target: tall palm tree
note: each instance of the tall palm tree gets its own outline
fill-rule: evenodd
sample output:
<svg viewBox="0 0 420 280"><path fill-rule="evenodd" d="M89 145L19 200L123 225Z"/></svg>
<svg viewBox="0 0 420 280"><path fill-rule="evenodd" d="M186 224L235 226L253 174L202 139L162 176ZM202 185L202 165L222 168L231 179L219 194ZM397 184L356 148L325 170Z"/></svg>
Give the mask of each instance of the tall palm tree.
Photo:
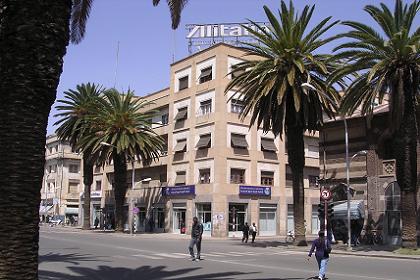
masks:
<svg viewBox="0 0 420 280"><path fill-rule="evenodd" d="M335 38L320 38L328 30L338 22L330 22L330 17L323 20L312 29L308 31L307 26L311 19L315 7L305 6L301 14L296 13L292 2L288 6L282 1L278 20L268 7L264 6L265 13L271 25L268 32L253 22L258 30L246 29L257 38L257 42L246 47L246 57L256 56L260 59L251 59L237 65L233 71L237 73L228 85L225 91L234 90L244 98L245 107L240 116L244 118L251 112L251 125L255 124L265 131L272 131L276 136L285 134L287 141L288 160L291 168L293 181L294 225L297 244L305 244L303 169L305 165L304 148L304 131L317 131L323 123L323 112L332 118L334 109L329 100L338 100L338 95L335 89L327 85L326 80L333 66L328 55L318 53L318 49ZM311 89L302 88L303 83L311 83Z"/></svg>
<svg viewBox="0 0 420 280"><path fill-rule="evenodd" d="M50 109L56 97L56 91L62 70L64 56L69 42L78 43L84 36L85 26L93 0L33 0L29 1L0 1L0 100L0 166L0 214L2 218L2 225L0 229L0 279L38 279L38 232L40 195L45 159L45 151L46 131ZM183 0L174 0L167 3L177 2ZM10 234L18 230L20 234ZM180 13L180 9L173 12Z"/></svg>
<svg viewBox="0 0 420 280"><path fill-rule="evenodd" d="M116 231L124 231L123 208L127 190L127 161L137 159L145 165L149 164L154 160L158 159L163 148L164 141L151 129L150 120L156 112L152 110L145 112L152 103L139 98L135 97L133 91L129 91L125 93L119 93L116 89L106 90L101 106L96 106L89 117L90 127L90 133L84 136L79 144L83 151L90 151L94 153L101 152L97 162L104 164L113 161L114 171L114 181L113 186L115 199L116 213Z"/></svg>
<svg viewBox="0 0 420 280"><path fill-rule="evenodd" d="M393 137L393 147L397 168L396 173L398 183L401 189L402 225L402 234L403 246L416 246L416 202L417 154L416 150L418 134L417 125L418 102L420 79L420 28L412 30L414 20L420 9L420 2L416 0L409 5L405 4L400 0L396 0L393 13L383 2L380 7L368 5L364 9L378 25L379 30L360 22L346 21L342 23L352 29L340 35L351 40L335 48L337 59L343 60L343 66L332 75L331 80L347 76L352 77L341 105L343 112L350 114L360 107L363 114L371 116L373 108L372 104L377 97L381 103L387 96L389 107L389 127L385 134Z"/></svg>
<svg viewBox="0 0 420 280"><path fill-rule="evenodd" d="M60 112L54 116L61 118L53 125L60 125L56 131L58 137L63 141L68 141L73 148L77 150L79 147L79 140L90 131L87 117L94 106L99 103L99 97L103 90L101 86L88 83L86 84L76 85L76 90L71 89L65 92L64 93L64 99L58 101L58 103L63 105L58 105L56 109ZM90 199L91 187L93 180L93 168L95 161L95 155L91 152L85 152L83 155L83 172L84 194L83 217L83 229L91 229L90 218Z"/></svg>

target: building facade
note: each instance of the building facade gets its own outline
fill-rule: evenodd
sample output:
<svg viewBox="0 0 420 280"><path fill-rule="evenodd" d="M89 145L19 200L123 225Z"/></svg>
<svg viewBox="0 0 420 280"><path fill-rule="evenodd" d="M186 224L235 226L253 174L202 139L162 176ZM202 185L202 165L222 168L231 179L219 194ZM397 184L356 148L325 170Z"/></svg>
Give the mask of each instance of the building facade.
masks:
<svg viewBox="0 0 420 280"><path fill-rule="evenodd" d="M241 121L238 117L244 105L241 99L235 96L233 91L225 94L225 89L231 78L229 73L234 65L245 59L243 50L224 44L218 44L170 65L170 87L144 97L155 104L150 108L159 112L152 121L155 131L166 140L167 146L159 161L147 166L135 162L135 185L130 187L127 197L127 220L134 212L134 227L136 231L170 232L179 233L188 232L193 217L197 216L204 225L205 234L217 237L240 236L243 224L255 222L261 235L286 235L289 230L293 230L293 210L292 183L284 142L270 133L265 134L254 126L249 128L250 116ZM304 171L306 231L308 235L317 234L319 227L317 208L319 201L319 190L317 183L319 168L318 135L309 135L305 137L306 166ZM93 188L101 198L93 207L93 217L109 218L114 211L112 186L113 180L113 167L110 165L103 168L95 168ZM130 176L126 182L132 182Z"/></svg>
<svg viewBox="0 0 420 280"><path fill-rule="evenodd" d="M56 135L48 135L46 142L46 147L44 176L42 185L41 194L40 216L51 216L59 217L63 222L76 224L78 218L80 194L83 182L82 177L82 165L81 155L73 151L71 147L68 143L60 141Z"/></svg>

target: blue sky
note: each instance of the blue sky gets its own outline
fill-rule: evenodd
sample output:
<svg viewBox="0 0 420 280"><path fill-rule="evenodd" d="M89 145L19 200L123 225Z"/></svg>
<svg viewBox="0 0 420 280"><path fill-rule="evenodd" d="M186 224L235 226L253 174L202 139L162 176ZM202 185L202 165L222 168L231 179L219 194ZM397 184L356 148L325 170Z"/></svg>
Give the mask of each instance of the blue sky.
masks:
<svg viewBox="0 0 420 280"><path fill-rule="evenodd" d="M280 0L190 0L183 12L180 26L175 32L171 28L170 17L168 8L165 0L161 0L160 6L152 7L152 0L95 0L87 26L87 31L84 39L79 45L69 45L64 61L64 66L57 93L57 99L62 98L63 92L81 83L94 82L107 87L113 87L115 78L117 41L119 44L119 60L117 70L116 88L120 90L132 89L140 96L168 87L170 78L169 71L174 55L175 61L188 56L188 51L185 24L204 23L245 22L247 18L256 21L267 21L262 6L266 5L275 10L279 8ZM295 5L300 11L307 4L317 4L312 20L314 24L328 16L332 16L334 20L354 20L372 23L367 13L362 10L365 5L383 2L393 7L395 0L370 1L356 0L320 0L316 1L294 0ZM52 125L55 121L53 116L56 112L53 106L49 119L48 134L53 133L55 129ZM343 26L336 26L332 32L336 33L345 30ZM325 51L329 51L336 44L332 43Z"/></svg>

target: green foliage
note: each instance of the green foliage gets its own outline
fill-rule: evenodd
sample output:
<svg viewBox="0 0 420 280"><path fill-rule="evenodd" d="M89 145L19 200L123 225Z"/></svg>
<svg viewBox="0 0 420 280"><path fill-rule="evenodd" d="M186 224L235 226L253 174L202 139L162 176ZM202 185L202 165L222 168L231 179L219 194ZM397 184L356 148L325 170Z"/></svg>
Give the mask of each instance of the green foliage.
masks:
<svg viewBox="0 0 420 280"><path fill-rule="evenodd" d="M341 105L342 113L351 114L360 107L363 114L372 115L373 104L377 99L381 104L384 99L388 98L390 114L390 133L394 133L401 126L404 113L404 103L409 93L416 100L419 94L420 68L420 26L412 32L412 24L420 8L420 2L414 1L409 5L403 5L402 0L396 0L393 14L383 2L379 7L368 5L364 9L376 22L381 32L377 32L374 28L363 23L351 21L344 21L343 24L351 28L351 30L338 36L351 40L335 48L335 57L343 62L341 67L333 73L330 80L334 82L338 79L351 76L350 82Z"/></svg>
<svg viewBox="0 0 420 280"><path fill-rule="evenodd" d="M320 21L311 31L307 28L315 8L314 6L305 6L301 14L296 12L291 1L288 8L283 0L277 18L270 9L264 6L265 12L271 26L268 31L251 21L257 27L256 31L245 26L247 30L257 38L257 43L247 44L246 51L247 61L242 62L233 70L236 74L226 88L226 92L232 90L244 99L245 107L241 115L242 119L251 112L251 125L255 123L265 131L271 130L274 134L282 136L284 129L292 129L297 126L310 131L318 130L323 122L323 113L332 118L335 111L334 104L338 103L339 97L337 90L326 82L329 75L336 66L330 55L317 53L319 48L332 41L335 37L322 38L329 29L338 23L338 21L330 22L330 17ZM304 83L311 86L304 88ZM254 60L255 56L262 59Z"/></svg>

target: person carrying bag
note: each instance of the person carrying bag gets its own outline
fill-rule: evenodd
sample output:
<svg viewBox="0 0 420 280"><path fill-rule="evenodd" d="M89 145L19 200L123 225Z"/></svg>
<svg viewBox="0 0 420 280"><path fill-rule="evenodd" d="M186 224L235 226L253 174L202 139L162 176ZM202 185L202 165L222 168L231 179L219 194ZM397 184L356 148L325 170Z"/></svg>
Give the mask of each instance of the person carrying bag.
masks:
<svg viewBox="0 0 420 280"><path fill-rule="evenodd" d="M332 250L330 241L324 237L324 232L320 231L318 235L319 237L315 240L314 241L308 255L308 261L315 249L315 256L318 264L319 272L318 279L321 280L325 280L326 278L326 272L329 260L329 256Z"/></svg>

